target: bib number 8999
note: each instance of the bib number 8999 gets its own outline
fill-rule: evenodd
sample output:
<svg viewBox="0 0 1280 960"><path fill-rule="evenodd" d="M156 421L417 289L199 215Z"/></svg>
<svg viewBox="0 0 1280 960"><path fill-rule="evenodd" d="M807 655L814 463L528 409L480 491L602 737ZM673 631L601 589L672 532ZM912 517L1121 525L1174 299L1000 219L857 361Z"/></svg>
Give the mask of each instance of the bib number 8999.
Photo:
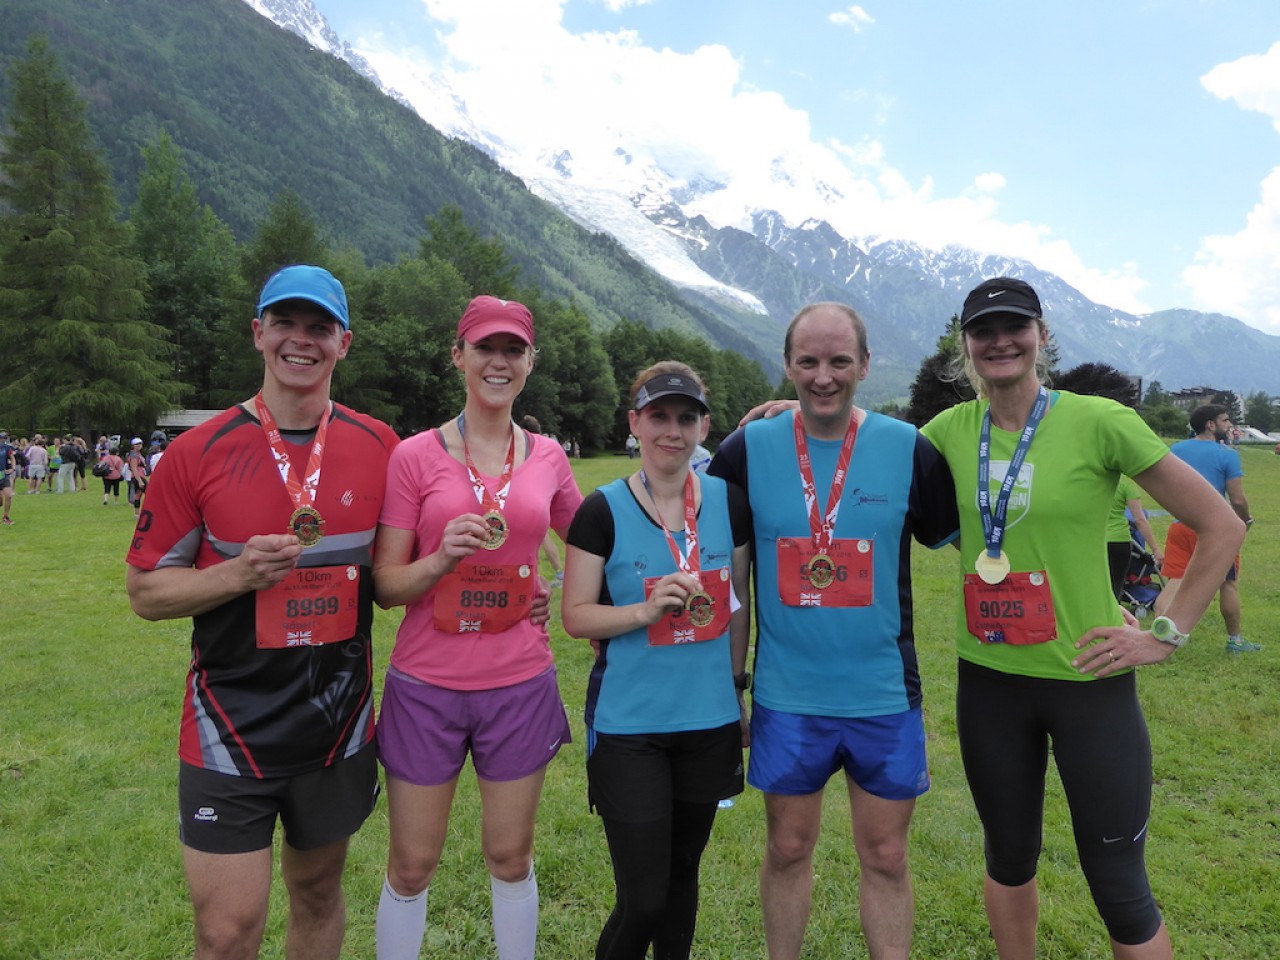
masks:
<svg viewBox="0 0 1280 960"><path fill-rule="evenodd" d="M338 614L340 605L339 600L336 596L291 599L286 602L285 612L287 617L293 618L319 616Z"/></svg>

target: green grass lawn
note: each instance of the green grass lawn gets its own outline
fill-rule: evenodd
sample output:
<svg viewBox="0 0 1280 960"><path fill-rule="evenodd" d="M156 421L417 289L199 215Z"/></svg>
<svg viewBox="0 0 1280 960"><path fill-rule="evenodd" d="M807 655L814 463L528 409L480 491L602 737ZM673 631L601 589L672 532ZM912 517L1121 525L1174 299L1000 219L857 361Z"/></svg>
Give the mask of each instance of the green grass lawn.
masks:
<svg viewBox="0 0 1280 960"><path fill-rule="evenodd" d="M149 624L131 615L124 590L124 556L133 525L127 506L102 507L99 493L14 497L14 527L0 528L6 611L0 672L0 960L189 957L190 922L175 827L176 736L188 654L189 621ZM1245 636L1266 646L1260 654L1234 658L1224 654L1222 621L1213 608L1172 662L1142 671L1141 690L1155 751L1155 798L1148 857L1153 883L1180 957L1258 960L1280 956L1280 783L1277 774L1280 704L1280 600L1280 460L1266 448L1243 448L1247 491L1257 521L1244 548ZM949 632L955 598L953 552L915 551L917 632L924 686L934 788L918 803L911 840L917 911L915 957L994 958L981 903L981 834L960 770L953 723L954 652ZM539 955L554 960L589 957L611 903L612 881L602 829L586 807L581 710L591 656L588 644L567 638L552 619L562 692L578 739L551 765L541 812L536 856L542 906ZM694 955L700 959L764 956L756 878L764 835L761 797L751 790L720 814L704 861L701 914ZM491 958L489 888L479 849L476 791L468 769L456 802L448 847L431 893L427 957ZM1041 956L1050 960L1110 956L1079 870L1057 781L1050 786L1041 872ZM805 957L840 960L865 956L857 921L857 875L843 787L834 780L815 868L818 876ZM346 957L371 959L374 915L388 838L383 804L352 844L347 880L349 923ZM574 463L584 491L627 472L635 463L615 455ZM281 957L284 901L278 882L263 957ZM379 612L375 634L380 680L400 614ZM1168 519L1154 520L1162 536Z"/></svg>

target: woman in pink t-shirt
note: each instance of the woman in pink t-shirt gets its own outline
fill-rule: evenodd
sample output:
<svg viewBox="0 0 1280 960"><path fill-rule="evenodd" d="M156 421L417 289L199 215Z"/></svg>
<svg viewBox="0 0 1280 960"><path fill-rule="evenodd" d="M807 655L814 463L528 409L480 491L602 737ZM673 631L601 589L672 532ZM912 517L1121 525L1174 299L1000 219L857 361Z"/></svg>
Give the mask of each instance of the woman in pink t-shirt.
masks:
<svg viewBox="0 0 1280 960"><path fill-rule="evenodd" d="M101 462L107 463L109 470L101 477L103 484L103 505L108 505L110 496L114 496L114 502L118 504L120 499L120 485L124 468L124 461L119 455L118 446L109 446L108 452L101 457Z"/></svg>
<svg viewBox="0 0 1280 960"><path fill-rule="evenodd" d="M387 874L376 917L378 960L417 959L425 931L428 886L441 858L457 778L469 752L476 770L483 809L482 845L491 880L494 932L499 960L533 956L538 904L532 857L535 816L547 763L570 738L545 625L545 587L538 576L537 553L549 528L564 536L582 498L564 453L552 440L520 429L512 420L512 408L534 366L533 317L523 304L481 295L470 302L459 322L452 360L466 381L465 411L444 425L402 441L391 458L375 553L375 597L379 605L407 607L391 658L377 729L379 757L386 771L390 840Z"/></svg>

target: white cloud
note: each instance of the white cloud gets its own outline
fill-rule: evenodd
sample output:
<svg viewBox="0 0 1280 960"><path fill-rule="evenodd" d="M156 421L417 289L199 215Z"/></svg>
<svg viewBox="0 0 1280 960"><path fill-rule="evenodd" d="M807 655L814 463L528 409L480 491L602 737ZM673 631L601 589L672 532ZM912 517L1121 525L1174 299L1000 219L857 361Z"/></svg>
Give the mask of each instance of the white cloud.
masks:
<svg viewBox="0 0 1280 960"><path fill-rule="evenodd" d="M997 254L1022 257L1058 274L1097 301L1135 313L1147 312L1140 295L1145 286L1132 263L1108 272L1090 268L1045 225L1000 222L998 198L1006 179L999 171L979 174L958 196L940 197L928 176L917 184L893 167L879 139L815 144L808 114L789 105L781 95L744 84L739 64L727 46L707 45L688 52L650 48L634 30L572 35L562 24L563 0L424 0L448 60L441 68L479 126L496 132L525 162L551 151L569 150L576 178L601 184L642 177L645 166L656 163L674 176L701 176L730 183L733 188L704 198L696 210L717 225L745 226L752 210L775 209L794 223L813 216L823 217L845 236L879 235L913 240L934 248L956 243ZM860 6L830 16L857 28L874 21ZM625 167L615 152L624 146L634 162ZM786 181L777 177L782 166L798 175Z"/></svg>
<svg viewBox="0 0 1280 960"><path fill-rule="evenodd" d="M1226 313L1241 318L1271 333L1280 334L1280 167L1276 167L1263 182L1260 199L1247 216L1245 227L1234 235L1205 237L1194 263L1183 271L1182 278L1189 288L1198 308Z"/></svg>
<svg viewBox="0 0 1280 960"><path fill-rule="evenodd" d="M646 6L654 0L601 0L606 9L612 12L617 13L624 9L631 7Z"/></svg>
<svg viewBox="0 0 1280 960"><path fill-rule="evenodd" d="M1184 269L1181 276L1199 309L1230 314L1272 333L1280 334L1280 167L1274 168L1260 186L1260 198L1248 215L1244 227L1236 234L1204 237L1193 264ZM1268 115L1280 133L1280 41L1263 54L1248 56L1216 66L1200 79L1205 88L1220 99L1234 101L1239 107Z"/></svg>
<svg viewBox="0 0 1280 960"><path fill-rule="evenodd" d="M834 12L828 15L829 22L839 26L849 27L855 32L860 33L866 27L874 23L874 19L860 5L854 5L845 10Z"/></svg>
<svg viewBox="0 0 1280 960"><path fill-rule="evenodd" d="M1280 133L1280 42L1276 42L1265 54L1249 55L1234 61L1218 65L1201 77L1201 83L1208 91L1223 100L1234 100L1241 108L1260 112L1270 117Z"/></svg>
<svg viewBox="0 0 1280 960"><path fill-rule="evenodd" d="M984 193L996 193L1003 189L1006 184L1006 179L1002 174L994 172L980 174L975 180L974 185L975 189Z"/></svg>

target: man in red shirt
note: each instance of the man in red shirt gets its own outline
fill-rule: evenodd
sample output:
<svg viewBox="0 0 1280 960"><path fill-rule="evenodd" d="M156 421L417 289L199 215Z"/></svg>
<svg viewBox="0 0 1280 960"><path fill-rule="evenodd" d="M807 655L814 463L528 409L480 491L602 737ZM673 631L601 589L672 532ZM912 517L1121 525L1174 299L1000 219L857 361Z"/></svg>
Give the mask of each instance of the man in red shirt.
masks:
<svg viewBox="0 0 1280 960"><path fill-rule="evenodd" d="M376 798L371 661L373 541L384 492L387 459L398 438L386 424L330 401L331 374L350 349L352 336L345 290L335 277L317 266L295 265L272 274L262 291L251 331L265 368L259 393L176 438L156 466L128 556L127 586L134 612L149 620L193 617L192 653L180 733L179 814L185 869L195 915L195 959L257 957L266 923L273 872L272 843L277 817L285 830L280 866L291 904L285 954L291 960L337 960L346 926L342 877L349 839L371 812Z"/></svg>

